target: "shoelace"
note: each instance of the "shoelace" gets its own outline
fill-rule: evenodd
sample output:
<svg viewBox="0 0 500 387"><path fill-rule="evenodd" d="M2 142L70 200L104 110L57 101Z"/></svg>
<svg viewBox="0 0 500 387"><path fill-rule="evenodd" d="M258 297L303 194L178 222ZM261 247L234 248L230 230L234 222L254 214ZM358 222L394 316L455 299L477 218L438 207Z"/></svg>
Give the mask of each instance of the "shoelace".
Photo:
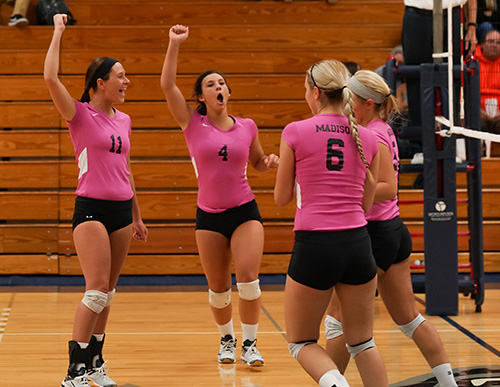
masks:
<svg viewBox="0 0 500 387"><path fill-rule="evenodd" d="M110 378L109 377L106 372L107 371L109 370L109 366L106 365L107 361L107 359L100 367L96 367L91 370L91 374L93 374L95 373L103 377L108 378Z"/></svg>
<svg viewBox="0 0 500 387"><path fill-rule="evenodd" d="M224 352L231 351L232 353L232 350L235 344L235 342L234 340L230 340L228 341L223 343L222 347L222 351Z"/></svg>
<svg viewBox="0 0 500 387"><path fill-rule="evenodd" d="M107 371L109 370L109 366L106 365L107 361L107 359L97 370L98 373L104 376L107 376L106 370Z"/></svg>
<svg viewBox="0 0 500 387"><path fill-rule="evenodd" d="M74 377L74 380L78 381L78 382L84 386L91 386L88 384L87 373L84 373L86 374Z"/></svg>
<svg viewBox="0 0 500 387"><path fill-rule="evenodd" d="M254 341L251 345L245 348L246 350L246 354L252 354L250 355L260 356L260 354L257 349L256 346L256 341Z"/></svg>

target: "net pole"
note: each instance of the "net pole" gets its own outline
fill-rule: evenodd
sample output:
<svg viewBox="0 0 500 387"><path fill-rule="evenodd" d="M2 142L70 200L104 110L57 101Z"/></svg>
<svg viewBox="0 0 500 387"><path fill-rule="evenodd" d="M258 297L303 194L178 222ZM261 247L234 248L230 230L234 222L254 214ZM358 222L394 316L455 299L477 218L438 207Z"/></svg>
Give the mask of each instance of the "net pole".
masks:
<svg viewBox="0 0 500 387"><path fill-rule="evenodd" d="M433 51L435 54L439 54L443 53L443 43L442 38L443 28L443 24L442 20L443 20L442 0L434 0L433 5ZM434 61L437 64L442 62L442 58L439 56L433 55Z"/></svg>
<svg viewBox="0 0 500 387"><path fill-rule="evenodd" d="M464 66L465 62L464 57L464 23L463 4L461 4L460 7L460 55L460 101L459 122L461 127L465 126L465 113L464 92Z"/></svg>
<svg viewBox="0 0 500 387"><path fill-rule="evenodd" d="M448 52L447 50L448 58L448 84L449 118L451 126L455 125L454 124L454 108L453 104L454 100L453 77L453 37L452 14L452 3L453 2L449 1L447 10L447 28Z"/></svg>

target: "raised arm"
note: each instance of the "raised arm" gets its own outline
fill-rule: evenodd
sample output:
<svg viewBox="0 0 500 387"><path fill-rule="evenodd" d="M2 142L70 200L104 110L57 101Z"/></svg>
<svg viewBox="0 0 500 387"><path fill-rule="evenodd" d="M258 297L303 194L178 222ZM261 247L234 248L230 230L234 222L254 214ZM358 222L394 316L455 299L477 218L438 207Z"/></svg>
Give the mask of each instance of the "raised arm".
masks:
<svg viewBox="0 0 500 387"><path fill-rule="evenodd" d="M62 35L65 29L65 25L67 21L67 15L63 14L56 14L54 17L54 33L46 57L44 65L44 79L50 93L52 99L62 117L68 121L72 120L76 112L76 106L73 98L61 82L58 77L60 53L60 47Z"/></svg>
<svg viewBox="0 0 500 387"><path fill-rule="evenodd" d="M187 102L176 83L178 54L180 46L187 38L189 34L189 28L182 25L175 25L170 28L169 35L169 43L165 58L161 75L161 86L167 101L171 113L180 126L183 130L187 127L189 123L194 110Z"/></svg>

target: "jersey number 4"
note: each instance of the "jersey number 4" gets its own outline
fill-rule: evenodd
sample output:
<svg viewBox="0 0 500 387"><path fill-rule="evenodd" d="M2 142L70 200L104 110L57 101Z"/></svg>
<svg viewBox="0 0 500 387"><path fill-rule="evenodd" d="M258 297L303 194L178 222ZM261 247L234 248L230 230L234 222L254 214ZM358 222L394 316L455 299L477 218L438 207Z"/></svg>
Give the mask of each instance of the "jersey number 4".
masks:
<svg viewBox="0 0 500 387"><path fill-rule="evenodd" d="M220 150L218 153L218 155L222 157L222 161L226 161L228 160L228 156L227 145L224 145Z"/></svg>
<svg viewBox="0 0 500 387"><path fill-rule="evenodd" d="M114 153L121 154L122 145L122 141L121 136L118 136L117 138L119 145L117 149L115 151L115 139L114 135L112 135L110 136L112 143L112 145L109 151L110 152Z"/></svg>
<svg viewBox="0 0 500 387"><path fill-rule="evenodd" d="M344 156L343 151L338 148L344 148L344 142L340 139L329 138L327 144L327 151L326 166L328 170L335 171L341 171L343 167L344 161Z"/></svg>

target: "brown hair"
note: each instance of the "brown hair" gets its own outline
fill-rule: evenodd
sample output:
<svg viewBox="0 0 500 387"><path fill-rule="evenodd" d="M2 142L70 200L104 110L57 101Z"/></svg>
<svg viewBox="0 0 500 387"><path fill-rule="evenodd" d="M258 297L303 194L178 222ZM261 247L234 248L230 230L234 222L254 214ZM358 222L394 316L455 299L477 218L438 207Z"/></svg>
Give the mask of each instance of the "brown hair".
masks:
<svg viewBox="0 0 500 387"><path fill-rule="evenodd" d="M202 87L202 83L204 78L211 74L217 74L221 76L228 87L229 93L231 93L231 90L227 84L227 81L224 75L220 71L216 70L208 70L200 74L195 83L193 93L193 97L197 99L198 105L196 109L199 114L203 115L207 115L207 109L205 103L201 101L199 101L198 97L203 94Z"/></svg>
<svg viewBox="0 0 500 387"><path fill-rule="evenodd" d="M85 88L80 100L82 102L90 102L90 88L95 92L97 85L97 79L107 80L109 79L109 75L114 64L118 62L117 60L109 57L99 57L94 60L89 66L86 73L85 80Z"/></svg>

